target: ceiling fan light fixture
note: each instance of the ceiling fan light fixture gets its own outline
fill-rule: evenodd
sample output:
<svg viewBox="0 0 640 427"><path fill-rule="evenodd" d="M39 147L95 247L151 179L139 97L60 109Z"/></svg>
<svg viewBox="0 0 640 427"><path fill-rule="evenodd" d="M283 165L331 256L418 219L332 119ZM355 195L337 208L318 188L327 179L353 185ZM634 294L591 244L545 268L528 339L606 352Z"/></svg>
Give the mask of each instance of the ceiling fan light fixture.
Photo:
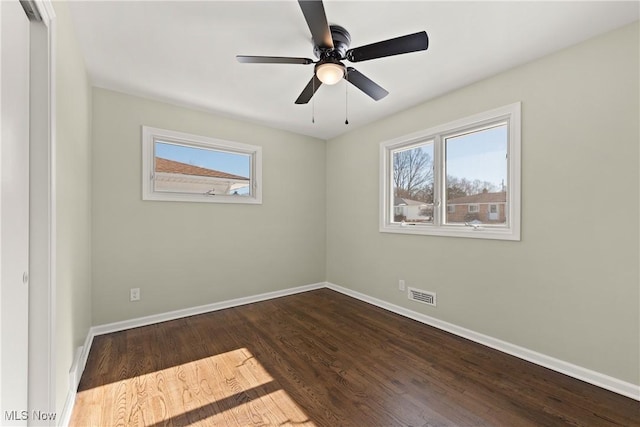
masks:
<svg viewBox="0 0 640 427"><path fill-rule="evenodd" d="M344 77L345 73L345 69L344 65L338 62L326 62L317 65L315 70L317 78L324 84L329 85L333 85L337 83Z"/></svg>

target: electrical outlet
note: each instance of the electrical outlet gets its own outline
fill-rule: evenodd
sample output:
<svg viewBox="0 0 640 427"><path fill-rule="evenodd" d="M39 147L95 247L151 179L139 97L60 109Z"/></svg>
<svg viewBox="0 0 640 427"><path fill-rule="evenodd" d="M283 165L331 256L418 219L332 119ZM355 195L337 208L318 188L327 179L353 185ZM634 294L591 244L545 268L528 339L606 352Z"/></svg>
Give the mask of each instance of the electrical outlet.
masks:
<svg viewBox="0 0 640 427"><path fill-rule="evenodd" d="M400 291L404 291L405 289L405 281L401 279L400 279L398 283L398 290Z"/></svg>
<svg viewBox="0 0 640 427"><path fill-rule="evenodd" d="M131 288L130 291L130 301L139 301L140 299L140 288Z"/></svg>

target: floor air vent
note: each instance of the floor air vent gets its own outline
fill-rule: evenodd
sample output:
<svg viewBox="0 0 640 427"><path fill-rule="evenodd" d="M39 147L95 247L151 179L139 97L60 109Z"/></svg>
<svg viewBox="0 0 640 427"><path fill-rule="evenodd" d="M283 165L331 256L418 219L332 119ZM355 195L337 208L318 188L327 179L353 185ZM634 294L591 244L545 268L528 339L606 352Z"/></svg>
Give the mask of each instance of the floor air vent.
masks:
<svg viewBox="0 0 640 427"><path fill-rule="evenodd" d="M408 299L414 301L421 303L427 304L432 306L436 306L436 293L426 291L408 287Z"/></svg>

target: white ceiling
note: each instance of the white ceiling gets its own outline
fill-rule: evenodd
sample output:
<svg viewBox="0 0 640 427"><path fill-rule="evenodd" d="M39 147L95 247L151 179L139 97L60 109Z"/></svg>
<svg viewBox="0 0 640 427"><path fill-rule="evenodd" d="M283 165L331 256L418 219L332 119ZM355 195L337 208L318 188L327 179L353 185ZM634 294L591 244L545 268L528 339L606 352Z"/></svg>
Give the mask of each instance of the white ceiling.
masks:
<svg viewBox="0 0 640 427"><path fill-rule="evenodd" d="M377 103L353 86L348 86L348 111L349 125L345 125L345 81L333 86L322 86L308 105L295 105L294 101L313 75L313 65L261 64L239 64L235 58L236 54L304 57L313 58L311 35L296 0L280 1L171 1L79 1L70 3L75 29L93 85L170 102L320 138L327 139L492 75L632 22L639 19L639 3L635 1L540 2L376 1L324 1L329 23L343 26L351 33L353 47L424 30L428 33L431 47L426 51L350 64L391 93ZM315 123L311 123L312 107L315 111Z"/></svg>

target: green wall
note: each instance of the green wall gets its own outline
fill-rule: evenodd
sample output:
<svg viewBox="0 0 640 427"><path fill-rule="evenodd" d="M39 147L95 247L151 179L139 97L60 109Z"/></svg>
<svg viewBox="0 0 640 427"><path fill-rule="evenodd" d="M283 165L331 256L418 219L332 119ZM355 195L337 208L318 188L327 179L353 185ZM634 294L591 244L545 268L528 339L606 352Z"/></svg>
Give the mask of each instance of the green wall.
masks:
<svg viewBox="0 0 640 427"><path fill-rule="evenodd" d="M219 117L206 113L96 88L93 97L93 324L102 324L325 281L325 141ZM261 146L263 150L263 205L143 201L141 193L141 125L178 131ZM129 289L136 287L141 288L141 302L129 302Z"/></svg>
<svg viewBox="0 0 640 427"><path fill-rule="evenodd" d="M56 411L61 415L69 387L69 371L77 348L83 344L91 324L91 128L91 88L74 31L67 2L54 2L56 18L55 53L56 68L55 72L56 114L55 150L56 256L55 266L56 274L56 309L55 338L56 364Z"/></svg>
<svg viewBox="0 0 640 427"><path fill-rule="evenodd" d="M640 384L639 203L639 104L638 27L637 23L471 85L332 140L327 143L327 277L328 281L454 324L635 384ZM389 234L378 232L379 192L379 148L380 142L521 100L522 106L522 242ZM434 308L411 302L396 286L401 278L410 286L437 292L438 307Z"/></svg>

